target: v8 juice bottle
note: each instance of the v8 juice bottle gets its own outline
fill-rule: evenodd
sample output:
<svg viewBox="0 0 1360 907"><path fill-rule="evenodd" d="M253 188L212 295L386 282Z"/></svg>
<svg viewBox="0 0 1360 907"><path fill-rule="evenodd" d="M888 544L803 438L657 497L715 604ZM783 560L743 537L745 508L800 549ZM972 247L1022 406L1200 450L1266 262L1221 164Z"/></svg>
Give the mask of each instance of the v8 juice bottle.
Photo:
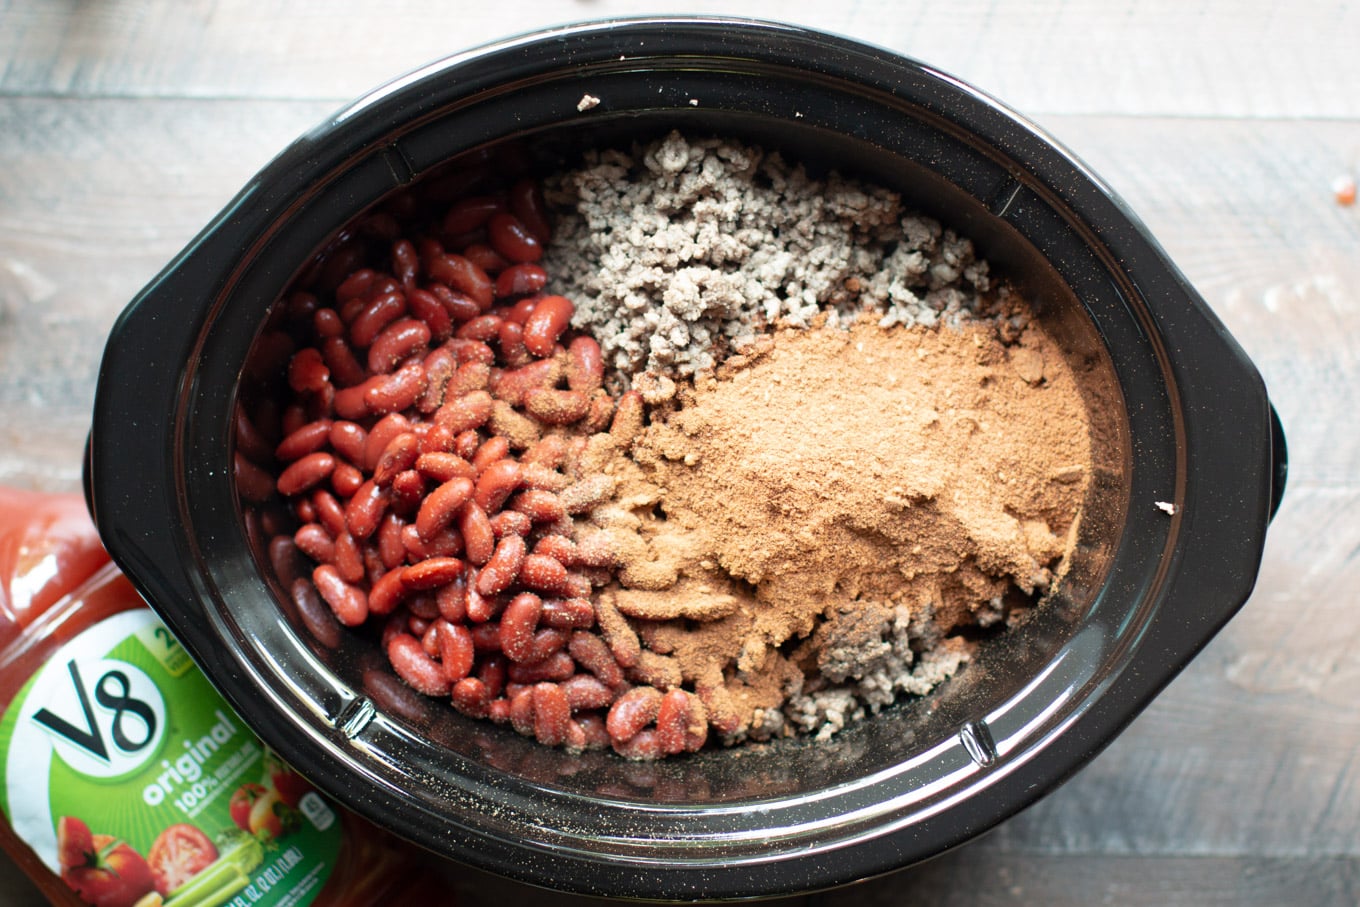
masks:
<svg viewBox="0 0 1360 907"><path fill-rule="evenodd" d="M7 546L27 553L8 562L30 568L0 580L0 775L0 844L54 903L100 907L355 907L427 897L435 884L406 846L324 799L303 777L282 763L246 728L116 567L107 563L87 521L35 523L34 517L55 501L32 496L20 514L8 505L15 497L0 488L0 568ZM30 592L38 587L47 598L35 600Z"/></svg>

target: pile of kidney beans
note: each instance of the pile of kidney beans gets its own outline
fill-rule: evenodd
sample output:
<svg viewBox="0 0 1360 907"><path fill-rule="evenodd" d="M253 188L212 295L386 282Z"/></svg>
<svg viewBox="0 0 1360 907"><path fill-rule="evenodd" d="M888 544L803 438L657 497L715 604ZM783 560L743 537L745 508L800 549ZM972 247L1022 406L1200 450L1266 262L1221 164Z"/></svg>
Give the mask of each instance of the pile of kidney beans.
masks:
<svg viewBox="0 0 1360 907"><path fill-rule="evenodd" d="M600 533L578 535L578 522L613 494L609 476L583 474L579 457L591 434L608 431L624 446L643 428L643 402L634 391L615 398L603 387L604 367L598 342L569 328L574 304L545 291L550 277L538 262L552 233L538 184L525 177L499 186L476 170L455 174L453 182L466 188L431 212L429 196L407 195L368 216L321 257L283 302L267 342L287 377L283 396L242 409L237 428L237 485L245 499L282 496L292 517L287 528L273 527L269 553L297 608L307 614L326 607L346 627L380 623L381 644L396 675L421 694L448 699L464 715L505 723L544 744L577 750L609 746L631 758L648 759L701 748L711 721L702 697L681 688L675 671L657 670L656 655L643 653L635 628L594 590L612 581L616 559Z"/></svg>

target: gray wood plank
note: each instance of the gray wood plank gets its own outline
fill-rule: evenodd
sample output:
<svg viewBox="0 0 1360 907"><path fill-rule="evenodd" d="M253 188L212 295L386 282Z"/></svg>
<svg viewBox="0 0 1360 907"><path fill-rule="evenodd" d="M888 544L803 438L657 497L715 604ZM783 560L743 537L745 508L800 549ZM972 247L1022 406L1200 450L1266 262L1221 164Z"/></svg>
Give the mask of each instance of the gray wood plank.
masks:
<svg viewBox="0 0 1360 907"><path fill-rule="evenodd" d="M841 33L913 55L964 78L1027 112L1234 116L1353 117L1360 113L1360 56L1353 51L1360 13L1353 5L1319 0L1290 4L1218 2L1192 5L1174 0L1052 0L1012 5L979 0L904 5L892 0L861 0L843 5L794 0L773 6L764 0L678 0L664 6L665 12L776 18ZM350 98L424 62L521 32L577 20L657 13L660 8L646 0L526 0L520 3L438 5L416 0L372 4L356 0L305 0L273 7L244 0L105 0L10 0L0 32L0 93L83 95L181 95L197 97Z"/></svg>

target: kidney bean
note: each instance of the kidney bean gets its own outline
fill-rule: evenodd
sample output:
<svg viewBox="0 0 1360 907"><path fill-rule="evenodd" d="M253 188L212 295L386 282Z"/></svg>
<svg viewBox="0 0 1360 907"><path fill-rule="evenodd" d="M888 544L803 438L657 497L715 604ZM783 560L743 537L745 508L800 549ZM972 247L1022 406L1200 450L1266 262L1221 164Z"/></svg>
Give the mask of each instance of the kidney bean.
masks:
<svg viewBox="0 0 1360 907"><path fill-rule="evenodd" d="M442 343L452 335L454 320L454 313L445 306L439 297L429 290L416 287L406 288L409 313L429 326L432 341Z"/></svg>
<svg viewBox="0 0 1360 907"><path fill-rule="evenodd" d="M494 340L498 340L500 329L503 323L501 316L494 314L482 314L460 325L454 334L459 339L470 339L485 343Z"/></svg>
<svg viewBox="0 0 1360 907"><path fill-rule="evenodd" d="M415 512L421 503L426 490L425 480L417 471L412 469L402 471L393 477L390 489L390 505L395 510L404 515L409 515Z"/></svg>
<svg viewBox="0 0 1360 907"><path fill-rule="evenodd" d="M327 478L335 467L335 458L331 454L323 452L315 452L298 459L283 470L276 482L277 489L283 496L291 496L299 494L315 486Z"/></svg>
<svg viewBox="0 0 1360 907"><path fill-rule="evenodd" d="M589 394L601 388L603 381L604 365L602 352L597 341L588 336L580 336L573 339L567 347L567 360L565 375L568 385L572 389Z"/></svg>
<svg viewBox="0 0 1360 907"><path fill-rule="evenodd" d="M577 711L606 708L612 704L616 697L616 691L590 674L577 674L561 683L561 687L566 696L571 709Z"/></svg>
<svg viewBox="0 0 1360 907"><path fill-rule="evenodd" d="M547 243L551 236L551 227L547 213L547 207L538 183L529 177L516 182L512 187L509 194L509 205L511 211L540 242Z"/></svg>
<svg viewBox="0 0 1360 907"><path fill-rule="evenodd" d="M505 209L507 203L502 199L489 195L480 195L462 198L450 206L442 222L442 229L444 233L452 235L466 234L483 227L494 213Z"/></svg>
<svg viewBox="0 0 1360 907"><path fill-rule="evenodd" d="M440 616L451 623L462 624L467 617L466 606L466 573L463 573L447 584L436 590L435 599Z"/></svg>
<svg viewBox="0 0 1360 907"><path fill-rule="evenodd" d="M519 576L519 581L530 588L546 592L564 592L567 588L567 571L560 562L551 557L540 554L530 554L525 557Z"/></svg>
<svg viewBox="0 0 1360 907"><path fill-rule="evenodd" d="M588 411L579 424L581 430L588 435L592 435L606 431L611 424L614 413L614 403L611 397L603 390L596 390L590 398Z"/></svg>
<svg viewBox="0 0 1360 907"><path fill-rule="evenodd" d="M577 630L571 634L566 648L573 660L610 689L618 690L626 684L624 672L606 642L596 634Z"/></svg>
<svg viewBox="0 0 1360 907"><path fill-rule="evenodd" d="M340 319L338 314L332 307L320 307L314 312L312 318L313 331L322 339L343 337L346 329L344 322Z"/></svg>
<svg viewBox="0 0 1360 907"><path fill-rule="evenodd" d="M420 439L414 431L399 433L387 444L374 466L372 480L379 487L389 486L396 474L414 466L420 455Z"/></svg>
<svg viewBox="0 0 1360 907"><path fill-rule="evenodd" d="M300 617L312 636L328 648L335 648L340 644L341 638L338 624L328 605L323 601L312 582L305 577L294 580L289 586L290 598L297 609Z"/></svg>
<svg viewBox="0 0 1360 907"><path fill-rule="evenodd" d="M350 421L337 420L332 422L328 438L331 447L348 461L358 466L364 466L364 451L368 433L358 424Z"/></svg>
<svg viewBox="0 0 1360 907"><path fill-rule="evenodd" d="M506 458L510 453L510 447L508 442L504 437L494 436L480 444L470 464L475 475L479 477L493 464Z"/></svg>
<svg viewBox="0 0 1360 907"><path fill-rule="evenodd" d="M500 298L537 294L546 286L548 278L546 271L539 264L527 263L511 264L499 273L495 282L495 295Z"/></svg>
<svg viewBox="0 0 1360 907"><path fill-rule="evenodd" d="M443 284L436 283L430 285L428 292L443 310L450 321L451 326L458 326L480 316L483 310L475 300L466 294L456 291ZM464 341L468 338L456 338Z"/></svg>
<svg viewBox="0 0 1360 907"><path fill-rule="evenodd" d="M406 607L413 618L425 621L432 621L440 617L437 603L433 596L421 593L417 593L409 596L406 601ZM403 583L405 578L403 571Z"/></svg>
<svg viewBox="0 0 1360 907"><path fill-rule="evenodd" d="M536 595L526 592L514 596L505 607L500 620L500 649L513 662L534 662L542 660L546 653L540 653L533 644L542 609L542 600Z"/></svg>
<svg viewBox="0 0 1360 907"><path fill-rule="evenodd" d="M342 336L325 337L321 343L320 350L330 373L332 383L339 388L349 388L360 384L368 377L363 366Z"/></svg>
<svg viewBox="0 0 1360 907"><path fill-rule="evenodd" d="M350 534L359 539L367 539L376 531L385 514L390 493L371 479L363 484L348 501L344 508L344 524Z"/></svg>
<svg viewBox="0 0 1360 907"><path fill-rule="evenodd" d="M610 599L600 597L595 600L596 622L616 662L625 669L635 666L640 658L641 644L636 632Z"/></svg>
<svg viewBox="0 0 1360 907"><path fill-rule="evenodd" d="M510 700L503 698L495 698L489 703L487 711L487 719L495 723L504 724L508 722L510 718Z"/></svg>
<svg viewBox="0 0 1360 907"><path fill-rule="evenodd" d="M492 463L483 470L477 481L474 499L481 508L488 513L496 512L509 496L518 486L522 477L522 468L517 461L510 459L501 459Z"/></svg>
<svg viewBox="0 0 1360 907"><path fill-rule="evenodd" d="M465 568L464 562L453 556L437 556L425 559L418 563L407 566L402 569L402 580L408 590L432 590L447 585L463 575Z"/></svg>
<svg viewBox="0 0 1360 907"><path fill-rule="evenodd" d="M312 513L311 520L319 521L334 538L347 530L344 507L335 495L323 489L318 489L311 495L309 500L312 506Z"/></svg>
<svg viewBox="0 0 1360 907"><path fill-rule="evenodd" d="M595 619L594 605L588 600L580 598L561 599L551 598L544 600L540 621L542 625L559 629L587 629L594 625Z"/></svg>
<svg viewBox="0 0 1360 907"><path fill-rule="evenodd" d="M477 678L483 682L493 697L500 696L504 690L507 679L507 670L508 661L498 650L478 656L480 661L476 671Z"/></svg>
<svg viewBox="0 0 1360 907"><path fill-rule="evenodd" d="M463 714L471 718L479 719L488 718L492 694L484 682L476 677L466 677L453 684L451 691L451 700L454 707Z"/></svg>
<svg viewBox="0 0 1360 907"><path fill-rule="evenodd" d="M603 474L596 474L576 482L559 492L559 499L568 514L579 514L587 512L607 499L613 493L616 483L614 477Z"/></svg>
<svg viewBox="0 0 1360 907"><path fill-rule="evenodd" d="M434 413L435 424L456 435L468 430L478 428L486 423L491 413L492 403L491 395L484 391L474 391L445 403Z"/></svg>
<svg viewBox="0 0 1360 907"><path fill-rule="evenodd" d="M562 376L563 365L554 358L539 360L515 369L502 372L499 378L490 384L491 393L497 398L513 406L523 405L527 395L533 390L550 387Z"/></svg>
<svg viewBox="0 0 1360 907"><path fill-rule="evenodd" d="M283 586L290 586L298 576L300 568L299 550L291 536L284 533L279 533L270 538L267 549L270 565ZM262 527L266 533L270 533L267 528Z"/></svg>
<svg viewBox="0 0 1360 907"><path fill-rule="evenodd" d="M430 328L424 321L412 318L401 318L389 324L376 336L368 350L367 364L370 372L377 374L389 373L399 363L409 357L425 350L432 336Z"/></svg>
<svg viewBox="0 0 1360 907"><path fill-rule="evenodd" d="M442 697L449 694L451 685L440 665L426 653L419 640L407 633L396 633L387 643L386 650L389 660L399 677L414 689L428 696Z"/></svg>
<svg viewBox="0 0 1360 907"><path fill-rule="evenodd" d="M508 535L499 541L492 555L478 573L475 587L482 596L493 596L508 589L518 577L526 555L525 541L517 535Z"/></svg>
<svg viewBox="0 0 1360 907"><path fill-rule="evenodd" d="M567 697L558 684L545 682L536 684L532 689L533 702L533 735L539 743L549 746L556 746L565 742L571 725L571 708Z"/></svg>
<svg viewBox="0 0 1360 907"><path fill-rule="evenodd" d="M459 476L440 485L426 497L419 507L415 524L418 535L423 539L428 540L452 521L460 508L473 496L474 486L470 479Z"/></svg>
<svg viewBox="0 0 1360 907"><path fill-rule="evenodd" d="M509 718L511 726L520 734L526 736L534 736L534 717L533 712L534 696L532 687L526 687L515 691L513 696L509 696L510 702Z"/></svg>
<svg viewBox="0 0 1360 907"><path fill-rule="evenodd" d="M413 360L405 364L391 375L377 375L365 382L364 403L370 413L381 414L400 412L415 405L425 392L427 384L422 362Z"/></svg>
<svg viewBox="0 0 1360 907"><path fill-rule="evenodd" d="M308 557L319 563L333 563L335 556L335 546L334 539L320 523L310 522L298 528L293 535L295 547Z"/></svg>
<svg viewBox="0 0 1360 907"><path fill-rule="evenodd" d="M625 758L638 761L654 761L666 754L654 730L649 728L639 732L631 738L623 740L612 738L611 743L616 753Z"/></svg>
<svg viewBox="0 0 1360 907"><path fill-rule="evenodd" d="M554 494L566 488L571 484L571 480L554 469L542 465L538 463L526 463L523 454L520 458L522 469L521 485L525 488Z"/></svg>
<svg viewBox="0 0 1360 907"><path fill-rule="evenodd" d="M406 561L407 553L402 541L402 531L406 524L398 515L389 512L383 516L377 531L378 549L382 565L391 572Z"/></svg>
<svg viewBox="0 0 1360 907"><path fill-rule="evenodd" d="M432 279L464 294L475 302L483 312L490 307L494 299L494 286L491 279L484 270L462 255L447 253L429 261L428 272Z"/></svg>
<svg viewBox="0 0 1360 907"><path fill-rule="evenodd" d="M457 478L474 479L475 471L471 463L456 454L448 452L433 452L431 453L421 453L415 461L414 468L425 477L441 483Z"/></svg>
<svg viewBox="0 0 1360 907"><path fill-rule="evenodd" d="M494 530L486 513L474 500L465 504L458 516L458 524L464 539L466 555L469 562L479 567L485 565L495 551L496 541Z"/></svg>
<svg viewBox="0 0 1360 907"><path fill-rule="evenodd" d="M526 474L530 465L539 466L555 471L564 462L567 451L566 441L559 435L546 435L529 447L521 454L520 461L526 468ZM559 490L550 488L547 490Z"/></svg>
<svg viewBox="0 0 1360 907"><path fill-rule="evenodd" d="M543 243L527 229L522 221L511 213L502 211L492 215L487 224L488 239L495 251L508 260L515 263L537 262L543 255Z"/></svg>
<svg viewBox="0 0 1360 907"><path fill-rule="evenodd" d="M503 307L495 311L500 312L505 320L518 324L522 328L538 302L539 296L534 296L521 299L517 301L507 309ZM524 267L538 267L535 265L527 265Z"/></svg>
<svg viewBox="0 0 1360 907"><path fill-rule="evenodd" d="M326 364L319 349L312 347L306 347L296 353L291 357L288 368L288 382L290 387L299 393L318 392L329 384L330 370Z"/></svg>
<svg viewBox="0 0 1360 907"><path fill-rule="evenodd" d="M498 540L509 535L515 535L526 538L532 529L532 522L526 515L513 511L502 511L489 519L494 535Z"/></svg>
<svg viewBox="0 0 1360 907"><path fill-rule="evenodd" d="M354 271L344 278L336 288L334 294L337 302L343 302L353 299L367 297L378 276L376 271L370 268L361 268Z"/></svg>
<svg viewBox="0 0 1360 907"><path fill-rule="evenodd" d="M568 425L581 419L589 412L590 400L584 392L573 390L564 390L549 388L536 388L528 391L524 398L524 406L529 415L548 425Z"/></svg>
<svg viewBox="0 0 1360 907"><path fill-rule="evenodd" d="M529 351L541 357L551 356L558 339L568 326L574 311L574 304L565 297L558 295L549 295L541 297L526 321L524 327L524 342Z"/></svg>
<svg viewBox="0 0 1360 907"><path fill-rule="evenodd" d="M360 349L368 348L386 327L404 316L407 310L407 301L403 293L392 291L370 298L348 322L348 339L353 346Z"/></svg>
<svg viewBox="0 0 1360 907"><path fill-rule="evenodd" d="M475 663L475 648L470 631L464 626L453 624L440 618L433 623L440 662L446 678L452 683L456 683L468 677Z"/></svg>
<svg viewBox="0 0 1360 907"><path fill-rule="evenodd" d="M440 346L427 354L422 363L426 377L426 390L417 403L417 409L422 413L427 415L438 409L445 400L448 385L457 367L456 359L446 347Z"/></svg>
<svg viewBox="0 0 1360 907"><path fill-rule="evenodd" d="M469 429L457 434L452 451L470 462L474 458L481 443L481 435L474 429Z"/></svg>
<svg viewBox="0 0 1360 907"><path fill-rule="evenodd" d="M496 274L510 265L509 261L502 256L487 244L478 242L469 245L462 249L462 254L466 257L475 265L491 275Z"/></svg>
<svg viewBox="0 0 1360 907"><path fill-rule="evenodd" d="M650 724L656 720L663 697L660 691L648 686L638 686L630 689L621 694L611 706L606 717L606 727L612 740L617 743L630 740Z"/></svg>
<svg viewBox="0 0 1360 907"><path fill-rule="evenodd" d="M312 581L321 597L325 600L338 620L346 626L355 627L360 625L367 619L368 613L367 596L361 588L345 581L336 567L330 564L321 564L315 568L312 574Z"/></svg>
<svg viewBox="0 0 1360 907"><path fill-rule="evenodd" d="M337 495L347 498L353 495L362 485L365 480L363 473L356 467L343 461L338 461L331 475L331 485Z"/></svg>
<svg viewBox="0 0 1360 907"><path fill-rule="evenodd" d="M406 590L401 567L389 570L371 585L368 595L369 612L381 616L392 613L402 602L405 596Z"/></svg>
<svg viewBox="0 0 1360 907"><path fill-rule="evenodd" d="M357 584L364 580L367 575L363 557L353 536L349 532L340 534L335 540L334 550L335 554L333 562L342 579L351 584Z"/></svg>
<svg viewBox="0 0 1360 907"><path fill-rule="evenodd" d="M500 351L500 360L507 368L514 368L523 366L536 360L523 343L523 329L521 325L509 320L502 320L499 327L497 340Z"/></svg>
<svg viewBox="0 0 1360 907"><path fill-rule="evenodd" d="M507 680L514 683L531 684L542 682L560 682L568 679L576 673L575 663L567 653L559 649L540 661L527 664L523 663L509 662L506 669ZM545 630L541 633L551 633L555 631Z"/></svg>
<svg viewBox="0 0 1360 907"><path fill-rule="evenodd" d="M394 275L405 289L414 285L419 270L419 259L418 254L412 242L405 238L395 241L391 250L391 256Z"/></svg>
<svg viewBox="0 0 1360 907"><path fill-rule="evenodd" d="M413 430L413 425L407 417L399 413L389 413L377 421L368 432L365 442L363 460L357 464L370 473L376 468L379 460L391 441L399 435Z"/></svg>
<svg viewBox="0 0 1360 907"><path fill-rule="evenodd" d="M327 446L332 426L331 420L322 418L308 423L292 432L279 443L272 453L279 459L285 461L292 461L318 451Z"/></svg>

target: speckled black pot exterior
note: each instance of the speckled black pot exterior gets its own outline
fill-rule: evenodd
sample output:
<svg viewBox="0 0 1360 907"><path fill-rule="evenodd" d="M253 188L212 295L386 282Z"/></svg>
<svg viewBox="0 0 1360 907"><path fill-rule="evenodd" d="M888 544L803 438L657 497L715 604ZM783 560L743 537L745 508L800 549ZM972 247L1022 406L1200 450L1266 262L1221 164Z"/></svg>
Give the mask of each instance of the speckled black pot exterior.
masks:
<svg viewBox="0 0 1360 907"><path fill-rule="evenodd" d="M345 109L282 152L128 308L114 329L101 368L86 468L87 495L108 549L218 687L257 733L341 803L437 853L532 883L582 893L650 899L737 898L821 889L904 867L972 838L1049 792L1109 742L1243 604L1254 584L1267 525L1284 487L1284 444L1260 378L1240 349L1127 208L1073 156L1002 105L944 73L877 48L783 24L668 17L556 28L451 57L396 81ZM240 377L268 308L302 265L357 213L455 155L517 137L559 156L589 144L672 129L734 136L885 183L963 233L1031 293L1069 341L1073 362L1091 373L1089 398L1102 420L1102 460L1077 566L1029 625L992 644L958 677L926 700L900 704L820 745L791 741L640 766L603 752L569 757L415 696L384 673L373 642L357 635L326 646L301 627L261 562L232 483L233 417ZM588 92L601 104L581 113L576 104Z"/></svg>

